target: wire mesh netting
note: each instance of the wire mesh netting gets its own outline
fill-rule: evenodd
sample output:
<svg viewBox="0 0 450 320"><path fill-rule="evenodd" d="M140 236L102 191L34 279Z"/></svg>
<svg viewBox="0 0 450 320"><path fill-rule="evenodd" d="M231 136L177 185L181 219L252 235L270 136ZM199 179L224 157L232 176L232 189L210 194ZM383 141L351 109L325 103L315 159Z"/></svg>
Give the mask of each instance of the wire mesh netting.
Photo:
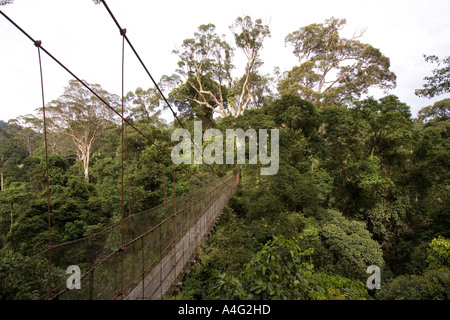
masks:
<svg viewBox="0 0 450 320"><path fill-rule="evenodd" d="M22 263L0 275L0 295L5 299L20 299L20 296L8 296L7 292L16 287L29 290L36 299L74 299L78 300L97 299L162 299L171 294L198 251L199 246L208 234L232 195L239 179L239 174L235 172L217 180L201 184L191 191L167 201L154 208L132 215L94 235L69 242L51 246ZM69 289L72 280L71 273L66 273L68 267L74 265L80 268L80 288Z"/></svg>

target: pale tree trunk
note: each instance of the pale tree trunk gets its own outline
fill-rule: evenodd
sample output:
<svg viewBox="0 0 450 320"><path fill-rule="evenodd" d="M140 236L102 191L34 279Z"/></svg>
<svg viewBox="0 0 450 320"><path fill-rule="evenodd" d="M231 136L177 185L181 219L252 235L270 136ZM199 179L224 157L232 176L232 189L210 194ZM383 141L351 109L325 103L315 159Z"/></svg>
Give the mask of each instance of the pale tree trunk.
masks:
<svg viewBox="0 0 450 320"><path fill-rule="evenodd" d="M89 163L90 159L89 152L87 152L86 157L84 163L84 177L87 182L89 182Z"/></svg>
<svg viewBox="0 0 450 320"><path fill-rule="evenodd" d="M89 145L78 145L78 148L80 152L79 154L79 158L82 162L83 163L84 179L87 181L85 182L89 182L89 168L90 156L90 152L91 146Z"/></svg>
<svg viewBox="0 0 450 320"><path fill-rule="evenodd" d="M26 141L28 154L31 158L32 154L32 151L31 138L28 136L25 137Z"/></svg>
<svg viewBox="0 0 450 320"><path fill-rule="evenodd" d="M86 147L86 149L82 151L81 156L81 161L83 161L84 179L87 182L89 182L89 163L90 157L89 153L90 149L89 147Z"/></svg>

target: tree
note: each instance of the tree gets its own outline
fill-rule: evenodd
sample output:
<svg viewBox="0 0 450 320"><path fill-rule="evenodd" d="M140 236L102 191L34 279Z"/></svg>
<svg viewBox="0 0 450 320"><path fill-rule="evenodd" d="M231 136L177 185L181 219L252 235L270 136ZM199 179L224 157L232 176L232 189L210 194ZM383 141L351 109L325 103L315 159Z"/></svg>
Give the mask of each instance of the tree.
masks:
<svg viewBox="0 0 450 320"><path fill-rule="evenodd" d="M3 224L2 231L7 231L3 233L5 236L8 232L12 232L13 225L20 212L27 207L23 204L27 204L27 202L31 197L30 193L28 192L26 183L20 182L13 182L4 190L0 192L0 220ZM9 220L9 227L7 230L4 225L7 220ZM13 234L11 234L11 238L13 239ZM3 236L0 241L3 242ZM7 214L9 217L5 218Z"/></svg>
<svg viewBox="0 0 450 320"><path fill-rule="evenodd" d="M18 167L23 159L25 159L29 153L31 148L31 141L37 136L28 130L28 128L24 128L13 120L10 120L7 125L0 129L0 179L2 189L6 188L8 177L16 176Z"/></svg>
<svg viewBox="0 0 450 320"><path fill-rule="evenodd" d="M425 123L432 121L433 122L448 121L450 117L450 99L444 99L434 103L433 106L428 106L421 109L418 114L418 120Z"/></svg>
<svg viewBox="0 0 450 320"><path fill-rule="evenodd" d="M32 115L28 115L24 116L20 116L15 119L11 119L8 123L9 125L9 129L14 137L14 139L22 140L22 142L26 147L27 152L28 156L32 156L34 148L34 141L38 135L38 128L42 128L40 120Z"/></svg>
<svg viewBox="0 0 450 320"><path fill-rule="evenodd" d="M156 125L161 123L160 116L162 111L157 109L160 105L161 98L158 92L155 88L150 88L145 90L139 87L133 92L131 91L126 94L125 100L127 103L131 103L131 116L138 121L143 121L147 123L152 125Z"/></svg>
<svg viewBox="0 0 450 320"><path fill-rule="evenodd" d="M359 97L367 92L370 87L378 87L386 90L394 88L396 83L396 75L389 70L390 60L377 49L368 44L363 43L358 40L363 34L363 32L348 39L341 37L339 33L347 23L345 19L331 18L320 24L313 24L303 27L287 36L285 42L292 45L294 49L293 53L299 60L300 64L283 76L279 86L280 93L285 94L297 93L304 99L316 103L320 106L335 104L341 104L350 97Z"/></svg>
<svg viewBox="0 0 450 320"><path fill-rule="evenodd" d="M372 98L369 98L362 101L356 101L354 110L370 127L368 144L370 152L370 157L373 157L376 150L381 153L391 152L395 150L394 146L401 144L403 139L408 138L412 124L410 109L406 104L399 101L398 96L390 95L382 98L377 101Z"/></svg>
<svg viewBox="0 0 450 320"><path fill-rule="evenodd" d="M96 97L81 84L77 81L71 80L68 87L65 88L64 94L57 99L49 103L47 107L49 122L49 127L70 137L76 150L78 158L83 162L84 176L85 180L89 182L89 164L95 140L101 135L107 124L112 123L114 112L106 106ZM91 85L89 86L114 108L118 108L120 104L120 98L102 89L100 85Z"/></svg>
<svg viewBox="0 0 450 320"><path fill-rule="evenodd" d="M376 298L380 300L448 300L450 296L450 276L449 278L450 269L446 268L440 270L426 270L423 275L401 275L395 278L386 284L381 286L381 290L376 293Z"/></svg>
<svg viewBox="0 0 450 320"><path fill-rule="evenodd" d="M430 268L445 268L443 267L450 268L450 240L440 236L433 239L429 245L427 262L429 263Z"/></svg>
<svg viewBox="0 0 450 320"><path fill-rule="evenodd" d="M82 179L71 179L66 188L62 188L61 193L57 199L56 196L53 202L53 215L52 226L55 233L59 233L55 237L59 236L62 242L74 240L92 234L101 230L110 223L112 212L111 208L107 206L106 199L98 195L97 191L93 185L88 183Z"/></svg>
<svg viewBox="0 0 450 320"><path fill-rule="evenodd" d="M374 264L380 267L384 266L384 262L381 247L376 241L372 239L372 235L366 228L364 222L346 219L339 211L329 210L322 213L320 226L316 227L318 234L317 238L320 242L309 248L314 248L314 258L318 267L320 267L324 270L347 277L358 278L363 281L366 277L366 270L367 266ZM308 237L307 229L312 230L315 228L310 226L304 229L302 233L303 241L307 241Z"/></svg>
<svg viewBox="0 0 450 320"><path fill-rule="evenodd" d="M231 114L235 113L237 117L247 109L252 98L252 83L257 83L257 79L253 79L255 76L255 71L262 65L262 61L259 58L260 52L263 46L263 40L270 35L269 27L262 24L262 19L257 19L254 23L249 16L243 18L239 16L231 27L237 47L243 51L247 59L247 63L245 69L245 74L243 77L243 84L235 88L238 100L234 107L237 111L231 107Z"/></svg>
<svg viewBox="0 0 450 320"><path fill-rule="evenodd" d="M313 132L318 129L320 122L320 116L318 108L310 102L306 101L295 95L282 95L281 98L276 100L268 107L269 113L273 114L274 119L277 125L286 128L288 128L295 131L300 129L306 137L310 137Z"/></svg>
<svg viewBox="0 0 450 320"><path fill-rule="evenodd" d="M408 300L448 300L450 296L450 279L449 275L450 271L450 240L440 236L431 241L428 246L428 257L426 260L428 267L419 275L401 275L388 282L375 296L379 299L384 299L391 300L395 299Z"/></svg>
<svg viewBox="0 0 450 320"><path fill-rule="evenodd" d="M450 142L449 138L450 130L450 124L448 120L448 103L450 99L445 99L437 102L432 106L425 107L419 111L418 120L415 124L414 140L412 156L412 165L408 173L408 180L406 181L411 188L414 197L415 203L423 214L421 216L425 217L433 222L431 226L425 220L423 226L424 232L429 233L428 237L437 235L450 236L449 230L450 218L449 214L450 198L448 191L450 156Z"/></svg>
<svg viewBox="0 0 450 320"><path fill-rule="evenodd" d="M170 76L164 76L161 80L163 86L170 90L168 97L172 105L176 107L183 117L192 120L196 117L205 123L211 122L214 113L215 113L214 109L209 108L208 106L215 106L215 100L210 96L202 95L195 90L196 85L198 82L196 78L192 76L186 81L184 82L178 74L175 74ZM207 91L211 92L212 96L218 96L219 92L213 81L208 80L206 76L201 77L202 88ZM225 86L221 86L222 92L226 95L227 89ZM202 99L206 99L205 103L198 103L198 101Z"/></svg>
<svg viewBox="0 0 450 320"><path fill-rule="evenodd" d="M48 278L42 275L48 274L48 264L47 259L43 256L37 257L36 262L29 264L25 263L30 258L21 254L22 253L6 250L0 250L0 273L5 272L23 263L26 264L21 268L21 272L15 272L11 273L6 277L2 279L2 289L0 293L0 300L4 301L13 300L30 300L39 299L42 288L48 287ZM65 275L63 272L53 269L52 277L54 282L64 279Z"/></svg>
<svg viewBox="0 0 450 320"><path fill-rule="evenodd" d="M217 296L223 299L243 299L266 300L270 299L308 300L337 299L341 300L350 299L366 299L370 298L362 282L357 280L351 280L347 278L315 271L313 265L308 262L308 257L313 253L312 249L303 250L294 240L279 236L267 242L261 250L253 256L250 262L246 264L242 272L238 277L225 273L220 274L216 285L213 289Z"/></svg>
<svg viewBox="0 0 450 320"><path fill-rule="evenodd" d="M404 176L410 168L412 128L413 124L408 106L399 101L397 97L390 95L378 100L371 98L353 102L354 106L350 108L342 107L328 107L321 112L323 121L320 131L321 143L318 144L318 155L321 160L319 166L325 169L333 178L333 206L349 216L361 218L367 218L369 212L391 212L391 203L403 197L402 188L396 188L396 183L401 179L401 186L405 185Z"/></svg>
<svg viewBox="0 0 450 320"><path fill-rule="evenodd" d="M238 116L248 108L257 91L256 87L260 87L264 82L257 74L257 70L262 64L259 58L264 39L271 35L268 26L263 24L260 18L254 21L248 16L238 17L230 28L232 31L237 48L241 49L247 60L243 77L238 80L232 79L231 70L235 67L232 63L234 48L215 32L215 24L200 25L193 38L184 40L180 48L174 51L180 59L177 72L184 79L174 76L165 79L172 80L172 86L175 90L180 105L179 99L203 106L224 117L231 115Z"/></svg>
<svg viewBox="0 0 450 320"><path fill-rule="evenodd" d="M441 64L445 65L441 68L432 70L433 76L429 76L424 78L428 83L424 84L422 89L415 90L415 94L420 97L424 97L431 98L438 95L450 92L450 55L440 60L437 56L433 55L428 56L424 54L425 62L436 63L440 68Z"/></svg>

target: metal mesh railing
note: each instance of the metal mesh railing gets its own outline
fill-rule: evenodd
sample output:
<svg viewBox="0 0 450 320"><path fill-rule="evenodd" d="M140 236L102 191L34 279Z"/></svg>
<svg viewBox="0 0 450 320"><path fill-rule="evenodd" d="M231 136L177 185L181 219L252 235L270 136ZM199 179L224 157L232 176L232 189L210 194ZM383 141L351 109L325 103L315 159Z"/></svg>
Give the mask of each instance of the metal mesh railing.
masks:
<svg viewBox="0 0 450 320"><path fill-rule="evenodd" d="M169 200L154 208L130 216L98 233L88 237L50 247L10 270L0 275L0 296L6 299L22 299L14 295L14 288L27 289L35 299L162 299L171 294L182 276L196 255L199 247L230 198L239 180L239 173L235 172L215 181L200 185L189 192ZM70 265L77 265L81 271L81 289L69 289L66 282L70 275L65 272Z"/></svg>

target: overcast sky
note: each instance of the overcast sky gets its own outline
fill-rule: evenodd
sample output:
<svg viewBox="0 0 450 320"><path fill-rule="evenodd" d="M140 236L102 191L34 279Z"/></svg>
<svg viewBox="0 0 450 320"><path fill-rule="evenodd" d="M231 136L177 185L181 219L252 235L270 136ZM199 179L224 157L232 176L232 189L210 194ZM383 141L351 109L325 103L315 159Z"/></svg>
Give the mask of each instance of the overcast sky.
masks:
<svg viewBox="0 0 450 320"><path fill-rule="evenodd" d="M445 98L450 98L450 94L442 95L432 99L420 98L414 95L414 90L422 87L424 79L437 66L424 61L423 54L442 57L450 55L450 18L450 0L416 0L359 1L245 0L208 1L198 0L183 1L177 0L152 1L136 0L106 0L122 27L127 28L127 35L157 82L164 75L173 74L176 68L177 58L171 51L185 39L191 37L200 24L215 23L218 34L225 34L228 40L233 42L229 28L237 16L250 15L253 19L260 18L270 25L271 37L265 41L262 56L264 73L272 73L274 66L289 71L297 62L291 48L284 45L286 35L308 24L322 22L331 17L348 19L343 35L350 36L357 30L367 29L361 41L380 49L383 54L390 58L392 71L397 74L397 88L390 91L410 106L414 117L421 108ZM44 47L78 76L86 81L99 84L110 93L121 94L121 35L103 5L96 5L90 0L15 0L13 4L0 7L4 12L34 38L42 41ZM40 83L37 50L31 42L0 15L0 120L6 121L21 115L32 113L41 105ZM66 72L43 54L43 65L46 102L59 98L71 77ZM149 88L153 84L128 48L125 59L125 90L130 91L138 87ZM373 90L374 97L380 98L383 94ZM237 63L236 71L242 72L242 67ZM236 50L236 58L241 54Z"/></svg>

